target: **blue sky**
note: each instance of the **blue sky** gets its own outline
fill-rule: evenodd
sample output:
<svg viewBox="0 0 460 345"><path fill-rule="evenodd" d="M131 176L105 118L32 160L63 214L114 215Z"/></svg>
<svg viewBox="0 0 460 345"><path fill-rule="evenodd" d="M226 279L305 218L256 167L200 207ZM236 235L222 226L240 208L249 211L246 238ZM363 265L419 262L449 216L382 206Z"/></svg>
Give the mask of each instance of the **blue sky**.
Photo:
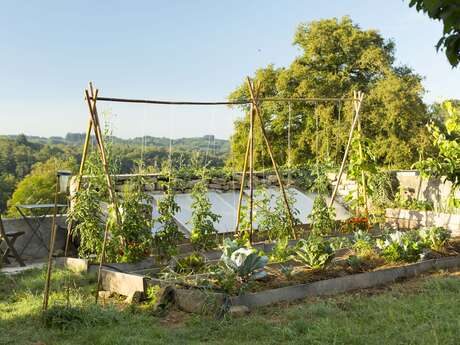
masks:
<svg viewBox="0 0 460 345"><path fill-rule="evenodd" d="M344 0L315 1L311 0L196 1L45 1L12 1L0 0L0 134L23 133L42 136L63 135L68 132L84 132L87 121L86 107L83 98L83 89L91 79L100 90L100 95L117 97L190 100L223 100L243 79L257 68L273 63L277 66L287 66L298 53L291 40L298 23L319 19L348 15L364 29L377 28L385 38L392 38L396 44L398 62L409 66L425 77L424 84L428 92L425 97L428 102L450 98L460 98L460 69L452 70L443 53L437 53L434 46L442 32L442 25L408 7L408 0L374 0L370 1ZM239 114L224 107L204 108L99 104L100 111L111 115L116 135L123 137L150 135L172 137L195 136L214 133L221 138L227 138L232 130L232 123Z"/></svg>

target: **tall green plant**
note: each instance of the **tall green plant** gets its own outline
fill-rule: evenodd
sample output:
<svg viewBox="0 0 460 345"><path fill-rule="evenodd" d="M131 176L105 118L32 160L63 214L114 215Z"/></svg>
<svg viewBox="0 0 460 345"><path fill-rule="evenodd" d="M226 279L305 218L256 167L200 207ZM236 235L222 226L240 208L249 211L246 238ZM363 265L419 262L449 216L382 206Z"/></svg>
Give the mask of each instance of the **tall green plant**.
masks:
<svg viewBox="0 0 460 345"><path fill-rule="evenodd" d="M121 227L117 226L115 221L111 223L115 225L112 229L112 244L110 247L117 250L115 254L117 262L133 262L138 261L150 254L151 247L153 239L151 229L152 229L151 210L153 200L152 196L145 192L144 187L146 183L145 179L141 176L137 176L125 185L120 203Z"/></svg>
<svg viewBox="0 0 460 345"><path fill-rule="evenodd" d="M320 194L316 196L314 201L312 210L308 217L311 223L310 228L312 234L322 236L331 234L335 229L336 225L335 216L335 209L332 207L329 208L323 195Z"/></svg>
<svg viewBox="0 0 460 345"><path fill-rule="evenodd" d="M274 196L266 188L262 188L256 191L256 209L255 218L258 224L259 230L267 233L270 240L278 240L292 237L293 229L299 222L298 217L299 212L295 207L295 197L292 192L286 191L292 217L293 224L291 224L284 200L280 192L276 200L273 208L272 203Z"/></svg>
<svg viewBox="0 0 460 345"><path fill-rule="evenodd" d="M175 195L173 178L171 176L166 186L166 190L163 198L159 200L157 205L159 216L154 220L162 225L161 226L160 230L155 233L153 240L154 246L160 255L166 257L170 257L178 253L178 244L183 240L184 236L180 231L176 222L173 216L181 209L175 200Z"/></svg>
<svg viewBox="0 0 460 345"><path fill-rule="evenodd" d="M210 202L207 194L208 190L205 181L203 180L194 185L192 193L193 202L191 206L192 210L192 217L191 221L192 227L191 240L192 244L196 249L203 250L207 250L214 249L217 245L217 231L214 226L214 223L218 222L221 216L212 212Z"/></svg>
<svg viewBox="0 0 460 345"><path fill-rule="evenodd" d="M118 199L119 212L121 216L120 224L116 221L115 210L109 197L108 189L100 156L97 151L92 151L87 158L84 173L87 177L82 181L82 186L73 199L68 219L76 225L74 233L79 239L79 256L84 257L95 255L100 259L105 228L105 222L108 222L109 237L106 247L106 261L129 262L137 261L148 255L150 251L152 238L151 231L151 210L149 211L152 199L144 190L145 182L142 177L136 177L125 185L122 193ZM113 154L112 134L109 123L106 123L103 137L110 174L117 174L119 166Z"/></svg>
<svg viewBox="0 0 460 345"><path fill-rule="evenodd" d="M76 193L71 201L71 207L68 214L68 221L72 221L75 225L73 235L79 239L78 253L80 257L88 257L92 255L96 255L100 258L104 233L104 219L101 202L107 203L107 187L104 178L98 153L93 151L88 157L85 166L85 174L89 177L82 182L82 188Z"/></svg>
<svg viewBox="0 0 460 345"><path fill-rule="evenodd" d="M355 196L352 192L345 198L350 202L354 208L359 210L360 206L365 205L364 192L369 197L372 191L369 187L369 181L377 171L376 159L374 151L374 144L370 139L366 138L360 133L356 133L353 139L351 149L348 168L347 172L348 176L356 182L359 193L356 194L357 198ZM363 185L363 177L367 183Z"/></svg>

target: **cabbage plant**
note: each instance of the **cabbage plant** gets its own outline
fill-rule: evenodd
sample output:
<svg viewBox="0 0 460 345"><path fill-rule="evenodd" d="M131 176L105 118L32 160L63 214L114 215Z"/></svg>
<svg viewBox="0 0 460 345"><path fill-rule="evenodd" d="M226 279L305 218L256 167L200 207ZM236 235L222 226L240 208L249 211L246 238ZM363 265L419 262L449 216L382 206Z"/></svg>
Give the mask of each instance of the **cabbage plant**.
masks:
<svg viewBox="0 0 460 345"><path fill-rule="evenodd" d="M251 279L259 279L267 274L262 270L268 262L268 257L259 255L252 248L248 248L238 245L238 243L229 239L225 239L222 248L223 253L221 257L221 260L227 268L234 272L243 281L247 281Z"/></svg>

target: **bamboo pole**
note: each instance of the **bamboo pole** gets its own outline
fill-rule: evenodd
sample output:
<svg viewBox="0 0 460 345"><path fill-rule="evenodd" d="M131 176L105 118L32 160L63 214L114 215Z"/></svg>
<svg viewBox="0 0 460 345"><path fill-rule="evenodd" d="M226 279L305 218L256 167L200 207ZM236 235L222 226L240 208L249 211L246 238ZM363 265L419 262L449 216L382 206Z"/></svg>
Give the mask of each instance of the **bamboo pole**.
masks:
<svg viewBox="0 0 460 345"><path fill-rule="evenodd" d="M248 132L248 138L246 146L246 150L245 155L242 175L240 189L238 205L237 210L237 217L235 230L235 234L239 235L239 229L241 210L242 202L244 191L247 169L251 147L251 142L253 142L253 137L252 139L253 133L250 128ZM259 95L261 84L259 81L257 88L256 94ZM251 124L252 105L251 103L250 116L250 122Z"/></svg>
<svg viewBox="0 0 460 345"><path fill-rule="evenodd" d="M96 138L99 148L100 155L108 188L109 195L113 208L114 206L117 225L121 227L121 217L119 212L117 198L109 170L107 157L101 131L96 104L96 97L98 90L94 91L92 84L90 83L91 96L93 97L93 101L91 103L91 98L87 88L85 91L86 98L89 110L92 117L93 126ZM108 236L109 226L108 220L106 220L106 226L104 232L104 237L98 273L96 291L96 302L97 304L100 285L102 263L105 257L106 244Z"/></svg>
<svg viewBox="0 0 460 345"><path fill-rule="evenodd" d="M249 179L250 197L249 204L250 202L249 214L250 230L249 228L250 234L249 232L250 243L252 243L253 237L253 222L254 190L254 106L255 105L251 104L250 117L250 141L249 164Z"/></svg>
<svg viewBox="0 0 460 345"><path fill-rule="evenodd" d="M90 96L87 89L85 93L89 109L92 117L93 125L97 143L98 143L100 154L101 159L107 184L109 196L112 203L115 209L116 220L118 225L121 226L121 218L118 207L117 197L114 189L113 184L109 170L106 152L105 149L102 137L102 133L100 127L96 105L94 100L91 105Z"/></svg>
<svg viewBox="0 0 460 345"><path fill-rule="evenodd" d="M365 210L365 214L367 218L368 215L368 205L367 190L367 186L365 172L361 170L361 177L363 189L363 198ZM359 144L359 152L360 158L362 161L363 157L363 153L361 141L360 139ZM362 131L361 133L361 122L359 118L357 123L359 135L361 140Z"/></svg>
<svg viewBox="0 0 460 345"><path fill-rule="evenodd" d="M354 92L354 97L353 102L355 113L351 126L347 144L340 168L339 173L335 187L333 191L329 205L329 207L332 207L340 184L344 169L347 160L348 154L350 148L354 130L356 126L359 116L360 109L364 95L362 92L358 91L359 92Z"/></svg>
<svg viewBox="0 0 460 345"><path fill-rule="evenodd" d="M288 215L290 225L292 230L292 234L294 238L296 237L295 232L293 225L293 220L291 211L284 186L275 160L271 145L266 134L264 123L258 107L257 100L255 96L253 86L251 81L249 77L247 77L248 86L250 93L255 114L258 118L260 123L261 131L271 159L272 163L279 185L284 201Z"/></svg>
<svg viewBox="0 0 460 345"><path fill-rule="evenodd" d="M235 230L235 234L238 235L239 233L240 216L241 212L241 208L244 191L246 172L249 159L250 141L251 143L250 130L248 133L248 138L246 146L246 151L244 160L243 169L240 188L238 204L237 211L237 217Z"/></svg>
<svg viewBox="0 0 460 345"><path fill-rule="evenodd" d="M101 285L101 274L103 262L105 261L105 254L107 241L108 237L109 223L110 222L106 221L106 226L105 226L103 242L102 247L100 260L98 268L97 281L96 291L95 296L95 302L97 305L98 301L98 298Z"/></svg>
<svg viewBox="0 0 460 345"><path fill-rule="evenodd" d="M52 223L51 227L49 245L48 261L47 266L47 270L45 282L43 304L43 311L46 311L48 307L49 297L50 284L52 269L52 261L54 249L56 233L56 223L57 207L59 188L59 178L56 172L56 183L54 199L54 203Z"/></svg>
<svg viewBox="0 0 460 345"><path fill-rule="evenodd" d="M124 98L104 97L96 97L96 101L131 103L156 104L165 105L181 105L204 106L211 105L209 106L218 105L243 105L252 103L252 99L245 99L233 101L211 101L207 102L187 101L171 101L159 100L137 99ZM340 102L346 100L352 100L352 98L326 97L306 98L308 97L267 97L265 98L258 98L259 103L263 102L331 102ZM95 100L92 97L91 101Z"/></svg>

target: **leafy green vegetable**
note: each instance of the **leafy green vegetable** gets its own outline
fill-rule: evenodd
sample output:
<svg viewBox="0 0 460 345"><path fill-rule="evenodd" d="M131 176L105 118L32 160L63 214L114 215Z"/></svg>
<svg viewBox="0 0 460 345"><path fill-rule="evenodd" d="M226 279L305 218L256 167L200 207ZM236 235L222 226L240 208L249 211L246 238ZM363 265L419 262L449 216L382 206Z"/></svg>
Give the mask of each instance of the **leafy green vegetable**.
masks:
<svg viewBox="0 0 460 345"><path fill-rule="evenodd" d="M221 257L221 260L227 268L234 272L242 281L246 282L251 279L262 277L265 274L262 270L268 262L268 257L258 255L251 247L251 249L239 246L236 241L226 239L223 244L222 249L223 253Z"/></svg>
<svg viewBox="0 0 460 345"><path fill-rule="evenodd" d="M333 259L334 253L330 244L329 241L320 236L315 235L311 235L306 239L300 239L295 248L295 253L294 258L298 261L304 264L308 267L314 269L319 269L323 268Z"/></svg>
<svg viewBox="0 0 460 345"><path fill-rule="evenodd" d="M383 239L378 239L376 243L381 252L381 254L387 261L392 262L406 261L411 262L419 260L423 251L426 247L424 243L420 239L417 231L409 231L405 232L397 231L388 235Z"/></svg>
<svg viewBox="0 0 460 345"><path fill-rule="evenodd" d="M423 228L419 230L419 234L421 239L425 246L431 249L436 251L440 251L444 247L446 243L451 237L451 232L443 227L431 227L427 228Z"/></svg>

